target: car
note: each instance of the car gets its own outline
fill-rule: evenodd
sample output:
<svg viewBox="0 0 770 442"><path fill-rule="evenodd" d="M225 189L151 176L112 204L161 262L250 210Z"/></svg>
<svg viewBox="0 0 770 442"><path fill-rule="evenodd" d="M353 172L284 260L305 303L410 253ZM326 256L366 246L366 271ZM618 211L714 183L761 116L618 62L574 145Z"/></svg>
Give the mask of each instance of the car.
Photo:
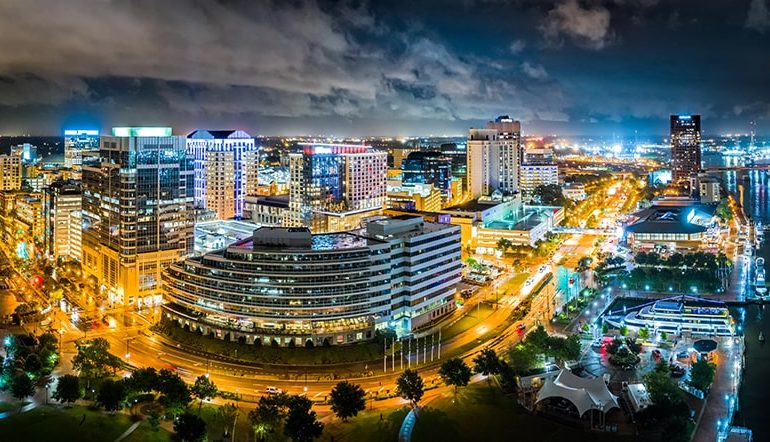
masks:
<svg viewBox="0 0 770 442"><path fill-rule="evenodd" d="M520 332L525 330L526 329L526 325L524 323L520 323L517 327Z"/></svg>
<svg viewBox="0 0 770 442"><path fill-rule="evenodd" d="M265 391L268 394L279 394L283 391L282 390L274 386L268 386Z"/></svg>

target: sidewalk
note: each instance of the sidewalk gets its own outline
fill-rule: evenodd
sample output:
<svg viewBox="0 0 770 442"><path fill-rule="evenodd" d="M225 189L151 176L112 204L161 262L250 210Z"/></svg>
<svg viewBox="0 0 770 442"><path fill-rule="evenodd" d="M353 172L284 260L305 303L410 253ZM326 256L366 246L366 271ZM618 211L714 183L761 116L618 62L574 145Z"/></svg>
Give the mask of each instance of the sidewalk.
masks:
<svg viewBox="0 0 770 442"><path fill-rule="evenodd" d="M709 394L705 400L704 409L699 417L696 429L692 440L698 442L712 442L717 441L720 432L728 431L737 399L743 365L743 341L741 337L720 342L717 352L717 364L714 381Z"/></svg>

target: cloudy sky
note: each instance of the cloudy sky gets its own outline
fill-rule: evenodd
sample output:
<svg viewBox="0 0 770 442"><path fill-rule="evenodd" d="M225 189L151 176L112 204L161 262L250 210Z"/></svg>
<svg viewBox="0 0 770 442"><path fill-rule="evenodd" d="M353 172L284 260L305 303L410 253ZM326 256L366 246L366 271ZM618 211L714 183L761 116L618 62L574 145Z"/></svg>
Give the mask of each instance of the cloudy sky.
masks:
<svg viewBox="0 0 770 442"><path fill-rule="evenodd" d="M770 0L389 0L385 1L269 0L238 1L192 0L0 0L0 133L57 134L66 126L171 125L180 133L196 127L245 129L254 134L416 135L464 133L467 128L504 113L523 121L523 131L529 134L643 134L664 133L669 113L702 113L706 132L745 131L752 119L761 133L770 134Z"/></svg>

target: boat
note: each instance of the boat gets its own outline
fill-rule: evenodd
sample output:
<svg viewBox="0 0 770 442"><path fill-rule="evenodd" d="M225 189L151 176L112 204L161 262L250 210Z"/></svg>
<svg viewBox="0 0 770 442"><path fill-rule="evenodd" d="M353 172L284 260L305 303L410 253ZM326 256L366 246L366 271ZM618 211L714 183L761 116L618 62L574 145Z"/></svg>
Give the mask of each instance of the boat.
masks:
<svg viewBox="0 0 770 442"><path fill-rule="evenodd" d="M759 336L758 338L759 342L765 342L765 338L763 332L761 331L759 332Z"/></svg>
<svg viewBox="0 0 770 442"><path fill-rule="evenodd" d="M679 335L686 331L693 335L710 336L735 336L735 322L726 306L721 302L702 299L684 295L665 299L641 305L619 315L615 315L611 312L603 318L608 325L619 328L623 326L636 331L643 328L647 329L652 332L664 332Z"/></svg>
<svg viewBox="0 0 770 442"><path fill-rule="evenodd" d="M755 289L758 295L763 296L767 291L766 282L765 277L764 258L758 257L755 262L755 279L754 283Z"/></svg>

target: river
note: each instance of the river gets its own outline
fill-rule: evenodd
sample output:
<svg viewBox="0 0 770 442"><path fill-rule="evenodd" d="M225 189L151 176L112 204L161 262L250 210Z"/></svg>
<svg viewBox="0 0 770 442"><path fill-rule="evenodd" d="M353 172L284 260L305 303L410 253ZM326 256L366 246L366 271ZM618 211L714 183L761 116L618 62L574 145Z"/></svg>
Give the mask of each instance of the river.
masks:
<svg viewBox="0 0 770 442"><path fill-rule="evenodd" d="M770 383L767 378L770 373L770 344L761 344L757 339L761 330L766 336L770 336L770 306L751 305L736 309L736 320L743 318L746 352L746 369L744 375L744 381L740 389L739 410L736 415L734 425L745 426L753 430L755 441L770 441L770 421L765 407L770 396ZM747 215L764 224L770 224L770 172L763 170L722 172L722 181L728 191L736 196L741 202ZM721 165L737 165L742 160L736 157L723 157L719 155L708 154L703 157L705 167ZM770 262L770 239L765 241L757 252L758 256L764 257L766 262Z"/></svg>

